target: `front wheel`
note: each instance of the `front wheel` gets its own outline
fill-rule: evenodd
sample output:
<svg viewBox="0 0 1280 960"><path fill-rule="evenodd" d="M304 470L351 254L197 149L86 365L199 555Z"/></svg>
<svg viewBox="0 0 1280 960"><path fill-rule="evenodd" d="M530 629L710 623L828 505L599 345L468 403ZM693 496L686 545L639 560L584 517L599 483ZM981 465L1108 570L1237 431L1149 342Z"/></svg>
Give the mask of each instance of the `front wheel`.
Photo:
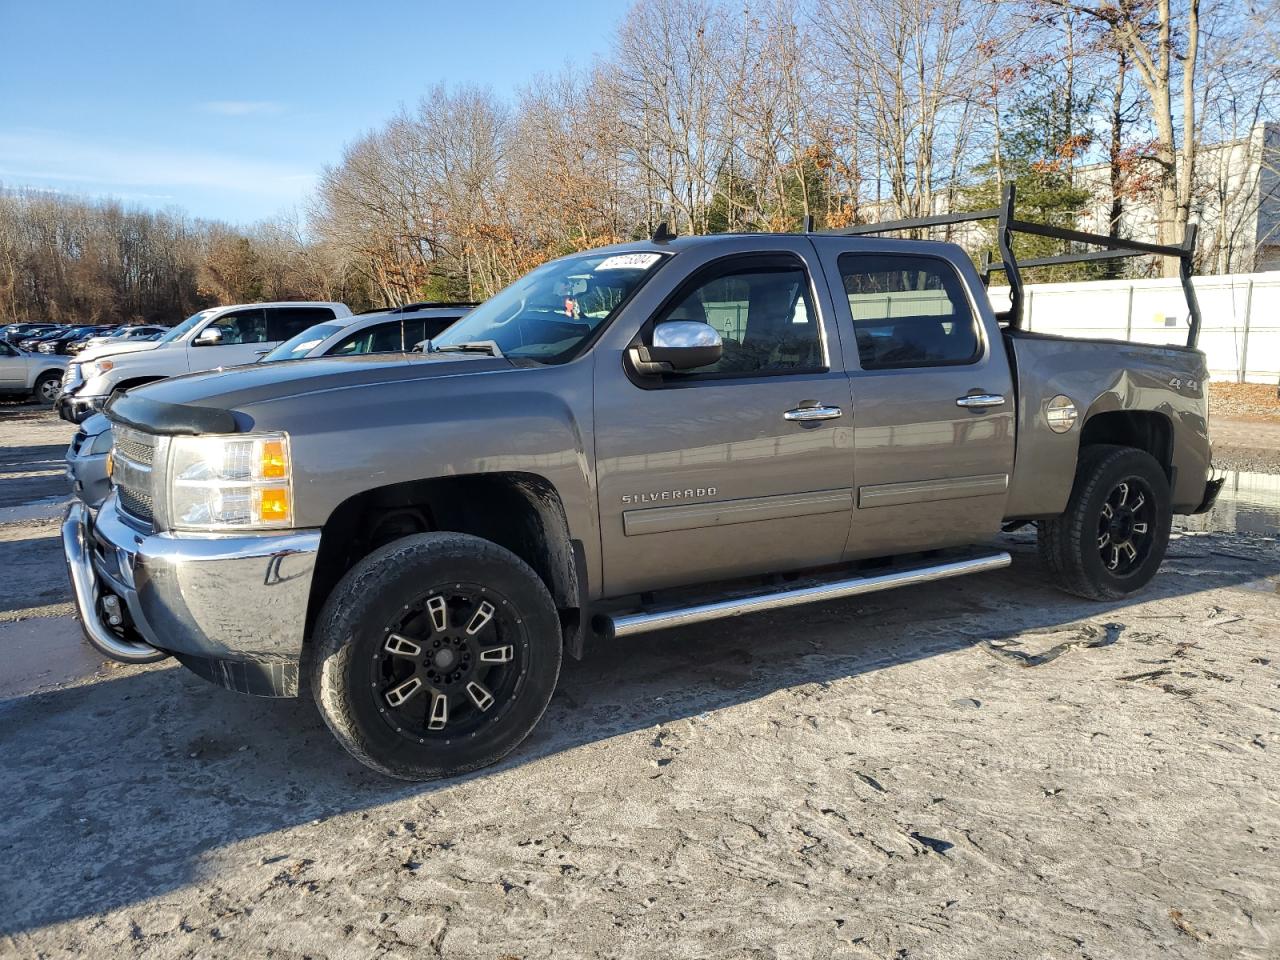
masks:
<svg viewBox="0 0 1280 960"><path fill-rule="evenodd" d="M1167 550L1172 517L1168 479L1157 461L1145 451L1115 445L1095 445L1082 448L1072 492L1065 512L1059 517L1039 522L1039 552L1063 590L1092 600L1119 600L1141 589L1153 578Z"/></svg>
<svg viewBox="0 0 1280 960"><path fill-rule="evenodd" d="M558 615L545 585L531 568L508 550L478 537L454 533L428 533L404 537L373 552L347 573L328 599L317 624L311 680L315 700L328 726L345 748L364 764L385 774L409 780L425 780L458 774L495 763L518 745L539 721L551 698L561 666L562 648Z"/></svg>
<svg viewBox="0 0 1280 960"><path fill-rule="evenodd" d="M46 406L54 404L58 396L62 381L62 375L54 372L48 372L40 376L36 381L33 388L33 395L38 402Z"/></svg>

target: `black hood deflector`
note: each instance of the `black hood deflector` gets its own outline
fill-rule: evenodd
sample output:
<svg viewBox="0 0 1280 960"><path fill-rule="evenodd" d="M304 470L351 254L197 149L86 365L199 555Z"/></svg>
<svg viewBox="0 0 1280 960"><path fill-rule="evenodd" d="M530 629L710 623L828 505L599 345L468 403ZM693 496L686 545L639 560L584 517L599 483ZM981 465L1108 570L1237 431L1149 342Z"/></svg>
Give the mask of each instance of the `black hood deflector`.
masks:
<svg viewBox="0 0 1280 960"><path fill-rule="evenodd" d="M111 421L149 433L165 435L229 434L239 432L239 426L233 413L229 410L202 406L170 403L148 399L125 392L112 398L105 406L104 412Z"/></svg>

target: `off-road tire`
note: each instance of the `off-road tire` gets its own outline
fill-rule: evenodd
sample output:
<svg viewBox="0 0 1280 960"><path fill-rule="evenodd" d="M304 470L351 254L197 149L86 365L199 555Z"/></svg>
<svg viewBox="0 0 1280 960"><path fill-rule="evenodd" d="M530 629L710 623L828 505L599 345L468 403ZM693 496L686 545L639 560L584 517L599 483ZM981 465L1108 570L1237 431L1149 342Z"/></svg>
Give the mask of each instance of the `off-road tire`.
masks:
<svg viewBox="0 0 1280 960"><path fill-rule="evenodd" d="M545 712L558 678L562 657L562 640L557 612L545 584L522 559L492 542L467 534L439 532L410 535L377 549L351 569L333 590L319 616L309 653L312 692L321 714L338 741L362 763L386 775L409 780L425 780L456 775L496 763L523 741ZM452 584L481 584L506 616L522 658L514 691L500 717L476 732L453 740L440 733L416 739L386 720L386 704L378 697L378 658L388 635L386 624L434 590Z"/></svg>
<svg viewBox="0 0 1280 960"><path fill-rule="evenodd" d="M1085 598L1104 601L1121 599L1141 589L1154 577L1166 553L1172 517L1169 484L1164 471L1151 454L1129 447L1099 444L1082 447L1071 495L1062 516L1038 522L1038 548L1056 586L1065 591ZM1128 481L1140 483L1155 496L1149 526L1150 541L1144 555L1131 571L1121 576L1109 570L1101 552L1099 528L1108 499L1120 484Z"/></svg>
<svg viewBox="0 0 1280 960"><path fill-rule="evenodd" d="M51 406L56 402L58 390L62 380L62 375L54 372L47 372L39 376L32 387L32 396L40 405Z"/></svg>

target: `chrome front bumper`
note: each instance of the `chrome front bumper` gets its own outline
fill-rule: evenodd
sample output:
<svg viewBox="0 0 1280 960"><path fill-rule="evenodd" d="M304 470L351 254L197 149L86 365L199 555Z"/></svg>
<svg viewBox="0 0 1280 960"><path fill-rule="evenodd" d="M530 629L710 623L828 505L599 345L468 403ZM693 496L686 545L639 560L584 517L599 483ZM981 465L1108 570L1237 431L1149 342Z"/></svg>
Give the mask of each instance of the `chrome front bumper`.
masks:
<svg viewBox="0 0 1280 960"><path fill-rule="evenodd" d="M149 646L173 655L204 678L236 691L262 696L295 696L312 580L320 537L319 531L294 531L277 534L218 536L144 532L121 518L113 492L93 518L83 503L72 503L63 526L63 539L85 636L98 648L117 636L102 620L96 597L103 592L120 597L135 628Z"/></svg>

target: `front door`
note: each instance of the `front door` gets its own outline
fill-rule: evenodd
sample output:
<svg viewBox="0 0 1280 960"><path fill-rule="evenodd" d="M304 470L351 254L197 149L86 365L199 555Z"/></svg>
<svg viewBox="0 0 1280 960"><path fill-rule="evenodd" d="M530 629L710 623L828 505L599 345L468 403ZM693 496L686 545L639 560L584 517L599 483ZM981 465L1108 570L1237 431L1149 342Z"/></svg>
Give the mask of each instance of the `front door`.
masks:
<svg viewBox="0 0 1280 960"><path fill-rule="evenodd" d="M605 594L610 596L838 561L844 551L853 499L853 423L848 415L849 389L827 293L815 268L812 245L799 238L776 241L783 249L771 254L734 256L711 261L664 297L656 313L636 328L633 342L647 342L655 324L673 319L710 323L722 335L723 355L717 363L695 371L639 376L622 354L600 352L596 370L596 448Z"/></svg>
<svg viewBox="0 0 1280 960"><path fill-rule="evenodd" d="M210 322L204 329L218 331L222 338L215 344L198 344L199 334L188 344L188 354L189 369L194 372L255 362L264 349L269 349L266 315L262 308L246 308L225 313Z"/></svg>
<svg viewBox="0 0 1280 960"><path fill-rule="evenodd" d="M856 502L847 558L878 556L986 541L1000 528L1014 456L1015 404L1012 376L989 304L977 302L969 293L978 280L972 266L929 253L910 253L872 241L818 239L818 245L833 288L846 294L836 308L844 331L851 332L856 351L849 364L853 403ZM966 286L960 271L966 270L971 285Z"/></svg>

